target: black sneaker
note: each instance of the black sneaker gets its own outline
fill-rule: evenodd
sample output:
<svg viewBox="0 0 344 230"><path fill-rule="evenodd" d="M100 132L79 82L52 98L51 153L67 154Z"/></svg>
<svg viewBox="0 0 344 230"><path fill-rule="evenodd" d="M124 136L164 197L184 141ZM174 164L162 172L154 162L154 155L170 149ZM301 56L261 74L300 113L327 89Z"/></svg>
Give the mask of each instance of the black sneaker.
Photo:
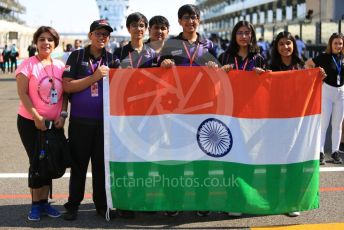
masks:
<svg viewBox="0 0 344 230"><path fill-rule="evenodd" d="M178 211L167 211L163 214L166 216L174 217L179 215L180 212Z"/></svg>
<svg viewBox="0 0 344 230"><path fill-rule="evenodd" d="M96 209L97 214L105 219L106 219L106 214L107 210L105 209ZM112 219L116 217L116 212L113 210L109 210L109 218Z"/></svg>
<svg viewBox="0 0 344 230"><path fill-rule="evenodd" d="M325 159L325 154L322 152L320 152L320 162L319 160L320 164L321 165L325 165L326 164Z"/></svg>
<svg viewBox="0 0 344 230"><path fill-rule="evenodd" d="M127 219L130 219L135 218L135 212L133 211L125 210L117 209L117 213L119 217Z"/></svg>
<svg viewBox="0 0 344 230"><path fill-rule="evenodd" d="M343 162L341 158L340 159L340 155L338 151L337 151L333 153L332 153L331 157L332 157L334 165L335 164L342 164Z"/></svg>
<svg viewBox="0 0 344 230"><path fill-rule="evenodd" d="M152 215L157 213L157 211L142 211L142 213L148 214Z"/></svg>
<svg viewBox="0 0 344 230"><path fill-rule="evenodd" d="M341 141L339 148L340 151L343 152L344 152L344 143L342 142Z"/></svg>
<svg viewBox="0 0 344 230"><path fill-rule="evenodd" d="M69 221L73 221L77 219L77 212L79 211L75 210L67 209L67 210L63 215L63 219Z"/></svg>
<svg viewBox="0 0 344 230"><path fill-rule="evenodd" d="M204 217L209 215L210 213L210 211L197 211L196 215L197 213L197 216Z"/></svg>

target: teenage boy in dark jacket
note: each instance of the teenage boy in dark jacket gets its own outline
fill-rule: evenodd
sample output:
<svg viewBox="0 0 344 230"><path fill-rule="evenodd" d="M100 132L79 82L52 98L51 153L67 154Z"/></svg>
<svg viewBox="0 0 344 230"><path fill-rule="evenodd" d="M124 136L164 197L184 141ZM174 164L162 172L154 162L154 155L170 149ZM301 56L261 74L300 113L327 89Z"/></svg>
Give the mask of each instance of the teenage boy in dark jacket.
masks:
<svg viewBox="0 0 344 230"><path fill-rule="evenodd" d="M163 67L170 67L174 65L179 66L217 66L217 61L215 57L215 52L213 43L207 39L202 39L199 33L197 33L197 29L200 23L200 11L197 6L191 4L187 4L179 8L178 13L178 23L182 26L183 30L179 35L165 42L165 44L161 52L161 56L159 61L159 65Z"/></svg>

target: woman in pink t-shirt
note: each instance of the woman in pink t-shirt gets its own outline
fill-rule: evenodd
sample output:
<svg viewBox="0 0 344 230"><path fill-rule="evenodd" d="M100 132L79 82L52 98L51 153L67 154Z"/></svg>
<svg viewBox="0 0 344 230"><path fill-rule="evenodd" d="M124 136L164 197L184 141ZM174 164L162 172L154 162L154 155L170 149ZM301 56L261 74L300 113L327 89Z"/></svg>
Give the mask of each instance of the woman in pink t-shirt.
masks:
<svg viewBox="0 0 344 230"><path fill-rule="evenodd" d="M64 70L64 64L59 60L54 59L50 56L59 43L59 36L55 29L46 26L42 26L35 32L33 40L38 49L38 54L23 61L16 71L17 89L20 100L17 123L18 131L30 161L29 177L29 186L32 196L32 205L27 219L34 221L39 221L42 212L51 217L59 217L61 214L48 203L49 189L52 183L51 180L34 177L30 174L33 170L32 166L35 154L35 147L39 130L44 131L51 126L54 128L63 128L67 115L67 100L63 93L62 82L62 74Z"/></svg>

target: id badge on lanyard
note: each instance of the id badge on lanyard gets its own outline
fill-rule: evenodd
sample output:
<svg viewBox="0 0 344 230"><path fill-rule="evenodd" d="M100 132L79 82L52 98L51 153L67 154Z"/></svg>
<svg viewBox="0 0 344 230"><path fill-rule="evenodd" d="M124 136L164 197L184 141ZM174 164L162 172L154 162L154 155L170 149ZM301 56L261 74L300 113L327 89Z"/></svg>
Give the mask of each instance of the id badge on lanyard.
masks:
<svg viewBox="0 0 344 230"><path fill-rule="evenodd" d="M197 45L194 52L192 56L191 57L190 52L186 44L185 43L184 41L183 43L184 49L189 59L189 60L190 65L191 67L195 59L199 48L199 44L197 44Z"/></svg>
<svg viewBox="0 0 344 230"><path fill-rule="evenodd" d="M50 103L53 104L57 104L58 102L58 93L56 89L55 88L51 88L50 93Z"/></svg>
<svg viewBox="0 0 344 230"><path fill-rule="evenodd" d="M341 62L342 57L341 56L338 64L333 56L332 57L332 58L336 66L338 72L337 79L337 84L339 87L340 83L341 75L340 77L342 66L342 60Z"/></svg>
<svg viewBox="0 0 344 230"><path fill-rule="evenodd" d="M98 82L96 82L92 84L90 88L91 96L92 97L98 97L99 95L99 87ZM91 60L89 58L89 63L92 70L92 73L94 73L96 69L93 66L93 64ZM99 63L98 61L98 65L97 68L101 63L102 59L100 59Z"/></svg>
<svg viewBox="0 0 344 230"><path fill-rule="evenodd" d="M55 81L53 76L51 76L50 78L49 76L49 81L51 84L50 92L49 94L50 100L50 104L57 104L58 102L58 92L55 88Z"/></svg>
<svg viewBox="0 0 344 230"><path fill-rule="evenodd" d="M140 67L143 55L140 55L139 53L139 57L137 62L136 67L134 65L134 61L131 53L129 51L129 58L131 67L134 68L138 68Z"/></svg>
<svg viewBox="0 0 344 230"><path fill-rule="evenodd" d="M98 97L99 96L99 92L98 87L99 89L98 84L98 82L96 82L92 84L91 87L91 97Z"/></svg>
<svg viewBox="0 0 344 230"><path fill-rule="evenodd" d="M245 62L242 66L242 70L245 70L247 66L248 62L248 57ZM239 68L238 63L236 56L235 59L236 70L240 70L240 66Z"/></svg>

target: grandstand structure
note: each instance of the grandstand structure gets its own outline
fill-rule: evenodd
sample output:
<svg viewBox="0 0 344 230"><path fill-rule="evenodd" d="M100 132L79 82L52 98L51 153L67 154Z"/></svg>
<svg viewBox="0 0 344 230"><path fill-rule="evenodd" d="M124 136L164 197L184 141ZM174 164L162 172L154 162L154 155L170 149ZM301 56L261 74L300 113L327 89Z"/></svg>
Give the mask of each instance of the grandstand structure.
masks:
<svg viewBox="0 0 344 230"><path fill-rule="evenodd" d="M25 13L26 8L20 4L18 0L0 0L0 20L3 20L11 22L16 22L21 24L25 23L19 19L19 14L21 14Z"/></svg>
<svg viewBox="0 0 344 230"><path fill-rule="evenodd" d="M126 20L127 16L130 12L130 0L96 0L98 6L100 18L108 20L108 21L113 28L114 32L113 30L112 36L117 37L122 37L129 36L126 34L128 34L126 26Z"/></svg>
<svg viewBox="0 0 344 230"><path fill-rule="evenodd" d="M19 48L20 56L27 56L27 52L26 50L28 46L31 42L33 34L35 30L25 25L25 22L20 19L18 16L26 12L26 8L20 4L18 0L0 0L0 53L5 45L9 45L15 44Z"/></svg>
<svg viewBox="0 0 344 230"><path fill-rule="evenodd" d="M342 30L343 26L344 12L344 1L338 0L196 0L196 4L201 8L202 18L201 30L208 34L214 33L223 38L230 38L230 34L233 27L238 21L243 20L249 21L255 26L258 38L263 37L270 42L276 34L282 30L286 30L296 35L297 34L301 36L303 40L307 40L313 43L322 43L327 41L328 35L334 32Z"/></svg>

